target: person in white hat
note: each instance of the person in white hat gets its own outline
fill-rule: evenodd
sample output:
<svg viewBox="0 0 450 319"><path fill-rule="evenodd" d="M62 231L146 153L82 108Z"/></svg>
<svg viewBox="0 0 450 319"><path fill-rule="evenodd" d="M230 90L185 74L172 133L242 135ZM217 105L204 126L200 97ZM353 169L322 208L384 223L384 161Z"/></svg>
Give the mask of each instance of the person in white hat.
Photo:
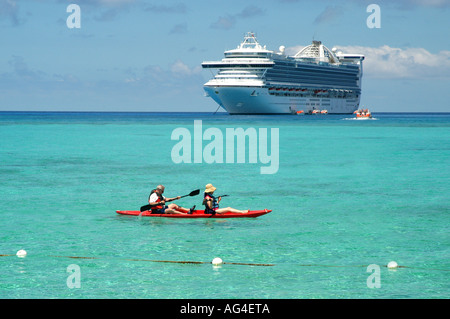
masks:
<svg viewBox="0 0 450 319"><path fill-rule="evenodd" d="M248 213L248 210L240 210L229 207L223 208L219 208L219 202L221 201L221 197L216 198L213 194L216 189L212 184L207 184L205 187L203 205L205 205L205 214L214 214L218 213L219 214L228 212L237 213Z"/></svg>
<svg viewBox="0 0 450 319"><path fill-rule="evenodd" d="M165 203L182 198L179 196L172 198L167 198L162 195L164 193L165 187L162 185L158 185L155 189L151 191L148 201L150 205L156 205L151 208L151 214L182 214L191 213L195 208L195 206L190 209L179 206L175 204L170 204L166 207Z"/></svg>

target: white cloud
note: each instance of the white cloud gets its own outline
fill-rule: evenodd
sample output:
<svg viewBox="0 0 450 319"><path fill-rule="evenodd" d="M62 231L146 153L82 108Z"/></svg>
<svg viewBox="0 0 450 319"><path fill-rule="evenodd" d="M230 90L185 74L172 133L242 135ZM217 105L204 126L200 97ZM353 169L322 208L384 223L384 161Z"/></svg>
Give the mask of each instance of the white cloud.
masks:
<svg viewBox="0 0 450 319"><path fill-rule="evenodd" d="M195 75L200 73L201 72L201 68L202 67L198 66L191 68L185 64L180 60L177 61L171 65L171 70L174 76L182 77L187 76Z"/></svg>
<svg viewBox="0 0 450 319"><path fill-rule="evenodd" d="M364 71L366 76L381 78L445 78L450 79L450 51L441 51L435 54L430 52L423 48L395 48L385 45L380 47L346 46L336 46L345 53L357 53L365 55L364 66Z"/></svg>
<svg viewBox="0 0 450 319"><path fill-rule="evenodd" d="M304 48L305 46L298 45L300 46L286 47L285 49L285 53L290 56L294 55Z"/></svg>
<svg viewBox="0 0 450 319"><path fill-rule="evenodd" d="M188 75L191 73L191 69L185 64L180 60L177 60L171 67L171 71L175 74L184 74Z"/></svg>
<svg viewBox="0 0 450 319"><path fill-rule="evenodd" d="M150 65L140 70L127 70L127 77L124 81L127 83L146 84L152 83L154 85L158 84L166 87L190 84L193 82L202 82L203 80L201 74L202 68L199 66L190 67L180 60L178 60L170 65L168 69L165 69L159 66Z"/></svg>

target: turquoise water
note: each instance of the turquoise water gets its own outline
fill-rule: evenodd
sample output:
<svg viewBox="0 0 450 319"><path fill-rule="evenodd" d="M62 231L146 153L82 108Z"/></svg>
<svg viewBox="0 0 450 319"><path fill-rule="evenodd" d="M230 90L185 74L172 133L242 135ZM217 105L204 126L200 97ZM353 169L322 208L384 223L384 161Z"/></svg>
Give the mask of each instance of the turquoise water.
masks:
<svg viewBox="0 0 450 319"><path fill-rule="evenodd" d="M450 114L375 114L376 120L357 121L345 116L231 116L223 114L89 113L0 113L0 206L1 210L0 239L0 259L0 298L450 298L450 251L449 228L450 200ZM171 140L172 131L180 126L194 132L194 120L202 120L204 128L217 128L225 134L226 128L279 128L279 171L275 174L260 174L261 163L173 163L170 153L177 141ZM198 188L202 189L208 183L216 185L218 194L229 194L220 205L244 209L272 209L273 213L254 219L203 220L178 220L120 216L114 210L137 210L146 203L149 191L158 184L166 185L166 196L184 195ZM148 260L189 261L210 262L216 256L230 263L262 263L274 266L190 264L152 262ZM367 265L380 265L379 288L369 288ZM80 288L68 288L69 265L78 265ZM186 207L201 203L201 196L183 198L176 203ZM391 270L384 265L395 260L402 268ZM25 259L14 255L20 248L29 252ZM96 259L73 259L66 256L91 257Z"/></svg>

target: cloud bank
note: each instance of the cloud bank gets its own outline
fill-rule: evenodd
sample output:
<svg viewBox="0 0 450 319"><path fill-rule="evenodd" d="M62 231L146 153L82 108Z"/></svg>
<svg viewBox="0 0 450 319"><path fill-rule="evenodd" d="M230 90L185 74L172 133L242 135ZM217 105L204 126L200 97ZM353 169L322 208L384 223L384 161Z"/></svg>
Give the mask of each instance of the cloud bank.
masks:
<svg viewBox="0 0 450 319"><path fill-rule="evenodd" d="M437 78L450 79L450 51L441 51L437 53L432 53L423 48L395 48L387 45L379 47L347 46L336 46L344 52L353 53L360 53L365 55L364 66L364 71L366 76L378 78Z"/></svg>

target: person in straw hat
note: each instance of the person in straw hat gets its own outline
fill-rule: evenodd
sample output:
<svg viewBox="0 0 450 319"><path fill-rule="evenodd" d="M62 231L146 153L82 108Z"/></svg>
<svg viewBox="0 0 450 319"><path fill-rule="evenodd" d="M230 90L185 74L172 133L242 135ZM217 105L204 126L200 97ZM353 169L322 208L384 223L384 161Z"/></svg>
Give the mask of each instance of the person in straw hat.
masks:
<svg viewBox="0 0 450 319"><path fill-rule="evenodd" d="M238 213L248 213L248 210L239 210L229 207L223 208L219 208L219 202L221 201L221 197L216 198L213 194L216 189L212 184L207 184L205 187L203 205L205 205L205 214L214 214L218 213L219 214L227 212Z"/></svg>

